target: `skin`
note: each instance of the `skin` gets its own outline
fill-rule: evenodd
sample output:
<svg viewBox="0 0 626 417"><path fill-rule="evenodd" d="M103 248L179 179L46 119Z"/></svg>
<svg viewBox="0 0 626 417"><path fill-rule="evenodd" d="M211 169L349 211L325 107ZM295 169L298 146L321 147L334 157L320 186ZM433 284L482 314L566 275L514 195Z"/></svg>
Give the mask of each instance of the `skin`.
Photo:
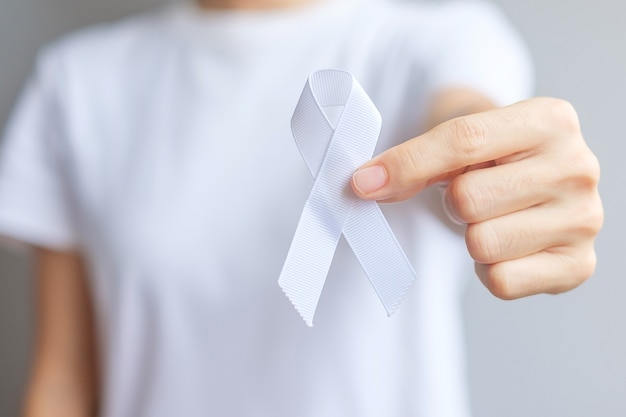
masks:
<svg viewBox="0 0 626 417"><path fill-rule="evenodd" d="M80 255L75 253L36 249L37 315L37 331L33 364L23 413L24 417L79 417L96 416L98 397L98 375L94 331L93 310L87 284L87 278Z"/></svg>
<svg viewBox="0 0 626 417"><path fill-rule="evenodd" d="M512 299L539 293L559 293L578 286L593 273L596 262L594 240L603 222L603 211L597 188L599 177L598 161L586 145L581 132L576 112L570 104L558 99L536 98L498 109L485 97L474 91L458 88L441 92L432 99L428 121L429 131L377 156L355 172L352 183L353 190L360 198L389 202L404 200L437 183L448 183L445 200L451 213L467 225L465 236L469 253L476 262L476 274L494 295L503 299ZM97 416L99 397L97 360L92 303L80 254L37 249L38 316L35 354L23 413L24 417L78 417ZM262 9L296 7L313 0L200 0L201 6L208 9Z"/></svg>
<svg viewBox="0 0 626 417"><path fill-rule="evenodd" d="M603 223L603 210L598 191L600 168L597 160L584 141L576 112L569 102L551 98L534 98L502 108L495 108L443 122L426 133L380 154L356 171L352 181L352 189L360 198L390 202L405 200L436 183L448 183L444 201L454 218L467 225L465 236L468 252L475 261L476 272L483 283L496 297L509 300L540 293L560 293L578 286L593 274L596 264L594 241ZM458 108L458 92L448 91L441 94L434 102L434 109ZM486 103L476 94L478 103Z"/></svg>

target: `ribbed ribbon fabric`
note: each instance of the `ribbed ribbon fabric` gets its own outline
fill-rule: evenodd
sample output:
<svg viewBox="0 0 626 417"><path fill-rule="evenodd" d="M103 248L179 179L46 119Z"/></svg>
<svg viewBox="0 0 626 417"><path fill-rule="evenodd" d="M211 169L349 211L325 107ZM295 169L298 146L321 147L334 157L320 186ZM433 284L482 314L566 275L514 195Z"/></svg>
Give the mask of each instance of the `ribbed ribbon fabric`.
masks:
<svg viewBox="0 0 626 417"><path fill-rule="evenodd" d="M294 139L315 181L302 213L279 279L279 285L308 325L312 326L316 307L341 234L345 236L388 314L392 314L400 303L407 289L415 278L415 273L376 202L361 200L351 191L350 182L354 171L372 157L381 128L381 116L363 89L349 72L339 70L321 70L310 75L295 110L291 123Z"/></svg>

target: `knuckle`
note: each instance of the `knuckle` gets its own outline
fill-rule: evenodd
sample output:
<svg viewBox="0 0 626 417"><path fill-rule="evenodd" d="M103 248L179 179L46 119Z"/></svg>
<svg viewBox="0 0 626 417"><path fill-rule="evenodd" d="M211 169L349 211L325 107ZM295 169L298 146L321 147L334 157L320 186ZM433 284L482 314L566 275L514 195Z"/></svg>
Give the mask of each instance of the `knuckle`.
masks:
<svg viewBox="0 0 626 417"><path fill-rule="evenodd" d="M597 203L592 211L592 218L591 222L594 228L594 236L597 235L602 228L603 227L605 218L604 211L599 195L596 194L596 199Z"/></svg>
<svg viewBox="0 0 626 417"><path fill-rule="evenodd" d="M490 265L483 270L483 275L481 279L486 288L496 297L503 300L511 300L519 298L505 264L506 263L500 263L498 264Z"/></svg>
<svg viewBox="0 0 626 417"><path fill-rule="evenodd" d="M556 286L547 292L552 294L556 294L571 290L579 286L589 279L594 274L597 263L597 257L593 245L582 253L577 253L576 256L568 256L570 259L570 268L568 268L569 276L565 283Z"/></svg>
<svg viewBox="0 0 626 417"><path fill-rule="evenodd" d="M544 292L551 294L559 294L573 289L579 286L592 276L595 271L597 260L596 254L592 244L575 251L574 253L566 254L561 254L560 256L565 266L564 271L566 275L556 282L548 289Z"/></svg>
<svg viewBox="0 0 626 417"><path fill-rule="evenodd" d="M541 98L543 106L547 111L546 114L550 115L551 122L556 124L559 128L559 130L571 133L580 133L580 124L578 114L573 105L566 100L554 98Z"/></svg>
<svg viewBox="0 0 626 417"><path fill-rule="evenodd" d="M594 273L596 268L597 262L597 258L595 250L592 247L585 256L579 257L578 276L578 285L579 285L591 277Z"/></svg>
<svg viewBox="0 0 626 417"><path fill-rule="evenodd" d="M498 237L491 226L487 223L483 222L468 225L465 237L467 249L471 257L477 262L483 264L492 264L499 261L502 252Z"/></svg>
<svg viewBox="0 0 626 417"><path fill-rule="evenodd" d="M576 220L576 228L580 235L587 237L595 237L603 226L604 220L604 211L598 195L596 194L590 198L587 198L580 209L581 211Z"/></svg>
<svg viewBox="0 0 626 417"><path fill-rule="evenodd" d="M449 122L449 127L453 140L451 147L453 152L466 158L479 153L484 149L486 140L485 126L478 118L470 116L455 118Z"/></svg>
<svg viewBox="0 0 626 417"><path fill-rule="evenodd" d="M600 165L596 156L590 151L587 148L571 161L575 174L575 180L578 187L582 189L595 189L598 185L600 178Z"/></svg>
<svg viewBox="0 0 626 417"><path fill-rule="evenodd" d="M586 160L587 164L586 167L586 171L593 182L594 188L598 185L600 180L601 174L601 168L600 163L596 155L589 151L588 156Z"/></svg>
<svg viewBox="0 0 626 417"><path fill-rule="evenodd" d="M560 155L554 160L555 166L553 172L555 176L554 184L561 190L567 190L577 194L581 193L586 196L590 195L597 194L598 186L600 182L601 169L598 159L585 144L581 142L581 146L574 146L571 150Z"/></svg>
<svg viewBox="0 0 626 417"><path fill-rule="evenodd" d="M596 194L595 198L590 199L586 217L586 223L588 224L590 235L595 236L599 232L603 225L604 221L604 213L603 208L598 195Z"/></svg>

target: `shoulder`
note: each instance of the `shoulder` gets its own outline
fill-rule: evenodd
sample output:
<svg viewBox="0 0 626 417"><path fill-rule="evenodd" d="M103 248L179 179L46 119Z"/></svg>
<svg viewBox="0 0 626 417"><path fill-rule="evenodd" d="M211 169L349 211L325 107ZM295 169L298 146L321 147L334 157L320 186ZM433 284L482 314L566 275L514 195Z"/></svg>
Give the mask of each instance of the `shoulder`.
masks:
<svg viewBox="0 0 626 417"><path fill-rule="evenodd" d="M452 0L440 2L425 2L390 0L361 0L362 4L356 16L351 17L351 41L370 45L376 57L396 57L401 62L406 62L427 68L440 60L441 55L464 49L489 48L492 43L497 42L499 38L519 44L523 42L503 11L491 2L483 0Z"/></svg>
<svg viewBox="0 0 626 417"><path fill-rule="evenodd" d="M449 36L453 36L471 30L480 30L485 27L496 28L503 30L513 30L506 15L501 8L489 1L481 0L451 0L442 2L433 3L400 1L370 1L369 12L378 19L390 31L410 36L411 38L437 36L439 37L426 39L432 43L437 43Z"/></svg>
<svg viewBox="0 0 626 417"><path fill-rule="evenodd" d="M460 86L476 90L489 97L499 105L509 104L527 97L532 93L534 82L534 74L531 55L523 38L512 24L503 10L489 1L477 0L457 0L440 3L421 5L419 14L419 25L423 27L418 39L408 31L408 36L404 36L406 44L411 43L426 71L426 82L430 91L434 91Z"/></svg>

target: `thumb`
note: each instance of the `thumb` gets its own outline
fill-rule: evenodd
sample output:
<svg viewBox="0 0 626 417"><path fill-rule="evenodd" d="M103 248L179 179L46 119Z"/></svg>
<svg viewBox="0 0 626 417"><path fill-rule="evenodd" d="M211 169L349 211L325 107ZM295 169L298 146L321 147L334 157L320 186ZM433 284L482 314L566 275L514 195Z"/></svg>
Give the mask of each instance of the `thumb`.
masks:
<svg viewBox="0 0 626 417"><path fill-rule="evenodd" d="M444 148L450 146L451 138L457 136L449 125L444 124L426 133L387 150L366 163L354 172L351 183L352 188L356 195L363 199L390 202L406 200L430 185L440 181L447 181L462 173L465 169L464 161L458 160L453 162L447 157L451 153Z"/></svg>
<svg viewBox="0 0 626 417"><path fill-rule="evenodd" d="M525 118L516 117L516 107L509 107L452 119L419 136L387 150L365 164L353 174L351 185L356 195L362 199L385 201L399 201L410 197L428 186L437 182L450 180L471 168L533 147L539 135L527 135L529 129L524 124Z"/></svg>

